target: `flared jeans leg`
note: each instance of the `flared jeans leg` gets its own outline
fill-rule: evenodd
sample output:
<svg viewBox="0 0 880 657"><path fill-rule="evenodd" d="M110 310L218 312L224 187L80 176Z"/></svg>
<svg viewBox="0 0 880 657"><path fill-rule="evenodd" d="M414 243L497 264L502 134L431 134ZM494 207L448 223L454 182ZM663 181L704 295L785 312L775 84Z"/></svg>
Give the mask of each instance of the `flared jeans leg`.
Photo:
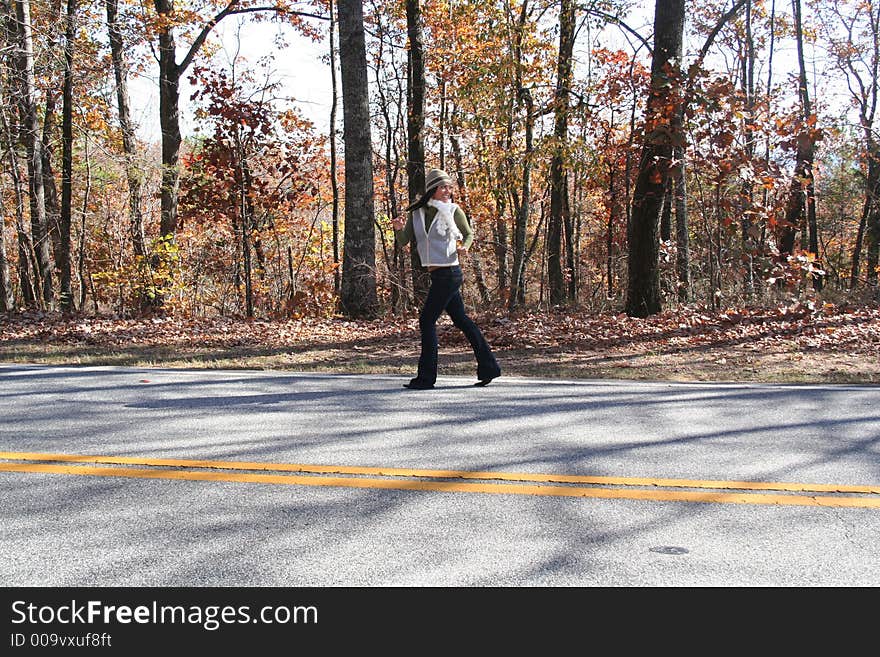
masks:
<svg viewBox="0 0 880 657"><path fill-rule="evenodd" d="M432 385L436 382L438 362L438 342L436 330L436 322L445 310L457 328L462 331L470 343L477 361L477 378L481 380L491 379L500 375L500 369L492 351L477 325L467 316L460 293L463 278L460 267L450 267L431 271L431 285L419 317L419 323L421 339L421 351L419 361L417 378L424 383Z"/></svg>
<svg viewBox="0 0 880 657"><path fill-rule="evenodd" d="M492 351L476 323L467 316L460 293L456 292L446 305L446 311L457 328L463 332L472 347L477 363L477 379L482 380L490 380L500 375L500 368Z"/></svg>

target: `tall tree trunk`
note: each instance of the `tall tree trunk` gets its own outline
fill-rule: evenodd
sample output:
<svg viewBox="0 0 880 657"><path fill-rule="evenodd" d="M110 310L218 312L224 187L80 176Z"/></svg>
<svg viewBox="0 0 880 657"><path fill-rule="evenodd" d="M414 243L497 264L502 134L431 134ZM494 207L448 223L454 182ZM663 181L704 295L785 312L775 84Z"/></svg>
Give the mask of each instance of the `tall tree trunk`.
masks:
<svg viewBox="0 0 880 657"><path fill-rule="evenodd" d="M575 255L579 239L570 205L573 196L569 189L569 176L566 175L563 180L563 193L562 222L564 233L566 268L568 272L567 283L567 302L572 304L577 302L578 278L578 270Z"/></svg>
<svg viewBox="0 0 880 657"><path fill-rule="evenodd" d="M665 182L668 176L675 143L684 140L681 131L674 132L675 118L681 102L681 84L680 65L682 50L685 4L684 0L656 0L654 26L654 47L651 72L651 86L647 106L645 131L637 179L632 202L632 218L629 232L628 279L626 311L629 316L646 317L661 312L661 301L659 279L659 246L658 239L659 215Z"/></svg>
<svg viewBox="0 0 880 657"><path fill-rule="evenodd" d="M14 307L8 261L5 237L5 230L0 230L0 312L11 312ZM4 210L2 203L0 203L0 213ZM5 226L0 226L0 228L5 228Z"/></svg>
<svg viewBox="0 0 880 657"><path fill-rule="evenodd" d="M746 155L751 162L755 158L755 141L754 132L751 127L755 122L755 91L754 78L755 50L752 29L752 2L748 0L746 7L745 17L746 21L745 46L741 83L745 97L746 111L744 134ZM743 292L746 299L753 299L755 291L754 255L757 249L753 233L752 211L754 206L753 197L753 186L750 180L744 179L741 184L742 211L740 224L743 270Z"/></svg>
<svg viewBox="0 0 880 657"><path fill-rule="evenodd" d="M397 97L392 100L394 88L385 82L386 66L382 63L390 59L392 71L397 72L394 68L394 55L386 59L386 45L390 40L390 35L384 21L380 21L376 24L374 33L377 49L374 55L375 66L371 66L377 96L375 106L382 120L382 128L379 138L383 152L382 167L386 191L382 199L382 208L378 210L379 214L392 218L400 215L396 190L398 176L400 172L397 144L398 130L402 125L399 120L401 112L394 114L392 110L401 106L401 102L405 102L404 94L400 93L402 86L398 84ZM389 275L389 287L391 307L396 312L403 310L401 301L407 297L400 294L401 286L397 282L403 279L399 274L401 270L400 262L403 251L397 241L392 239L392 252L389 253L385 227L377 223L383 258Z"/></svg>
<svg viewBox="0 0 880 657"><path fill-rule="evenodd" d="M677 294L679 302L688 303L691 299L692 293L690 257L690 235L687 211L687 186L685 164L685 147L681 144L674 144L673 149L673 155L676 162L672 172L673 182L673 197L675 208L676 245L676 264ZM683 112L680 110L678 125L683 126Z"/></svg>
<svg viewBox="0 0 880 657"><path fill-rule="evenodd" d="M366 56L362 0L341 0L338 4L339 13L340 57L342 83L345 156L345 221L341 305L344 313L351 317L372 317L378 311L376 291L374 201L372 154Z"/></svg>
<svg viewBox="0 0 880 657"><path fill-rule="evenodd" d="M802 101L803 115L806 125L808 146L806 167L807 177L805 203L806 215L807 241L806 248L818 261L819 257L818 236L818 228L816 212L815 178L814 159L817 138L807 82L805 62L803 52L803 33L801 15L801 0L793 0L793 6L795 10L799 68L799 91ZM821 290L824 282L823 275L815 271L811 277L814 289Z"/></svg>
<svg viewBox="0 0 880 657"><path fill-rule="evenodd" d="M41 137L42 147L41 152L44 193L45 199L47 233L51 251L55 259L53 267L58 267L57 258L61 249L60 234L60 211L59 198L53 166L54 155L53 142L56 124L59 89L63 88L63 68L58 67L58 62L64 63L61 58L53 57L52 63L44 74L47 78L48 86L45 92L42 133ZM52 0L50 11L50 18L52 25L47 32L45 46L46 52L54 53L59 47L60 41L59 26L66 20L61 0ZM57 68L58 80L54 80Z"/></svg>
<svg viewBox="0 0 880 657"><path fill-rule="evenodd" d="M505 153L498 165L497 179L501 188L496 191L496 200L506 194L510 198L513 215L513 266L509 275L507 265L509 258L509 241L507 219L500 210L496 215L495 238L498 288L503 291L509 288L508 305L511 309L525 301L525 283L524 278L526 229L531 208L530 201L531 191L530 176L532 164L531 159L534 124L533 98L530 90L523 84L523 44L526 25L530 11L529 0L523 0L518 16L514 21L511 3L505 5L508 30L512 32L512 50L511 63L513 74L510 86L511 93L506 110L506 132L500 152ZM515 171L517 164L514 147L515 122L517 109L524 105L525 109L524 124L526 151L522 159L523 172L521 189L517 190L515 183L517 179ZM506 202L498 202L499 208L506 207Z"/></svg>
<svg viewBox="0 0 880 657"><path fill-rule="evenodd" d="M407 161L408 195L411 203L419 198L424 191L425 175L424 126L425 94L425 73L423 33L420 0L406 0L407 31L408 35L407 118ZM419 306L426 295L429 284L429 278L426 271L422 266L415 244L410 244L410 254L414 299Z"/></svg>
<svg viewBox="0 0 880 657"><path fill-rule="evenodd" d="M850 275L850 290L854 290L858 287L860 272L860 258L864 240L868 219L874 205L874 200L880 192L880 179L875 172L872 184L872 168L876 173L877 167L876 163L872 165L872 160L870 157L867 164L868 172L866 184L867 192L856 234L855 243L852 250L852 263Z"/></svg>
<svg viewBox="0 0 880 657"><path fill-rule="evenodd" d="M60 248L56 256L60 282L60 302L63 310L70 311L75 307L72 293L71 278L72 171L73 153L73 77L76 33L77 29L77 0L67 0L67 18L65 34L65 61L62 112L62 193L59 227Z"/></svg>
<svg viewBox="0 0 880 657"><path fill-rule="evenodd" d="M247 157L247 147L241 137L241 133L237 126L233 133L235 177L235 183L237 187L237 214L241 231L240 235L244 283L244 305L246 318L253 319L255 315L253 276L254 271L253 258L254 253L259 253L259 247L257 241L254 237L255 229L255 213L252 200L253 181Z"/></svg>
<svg viewBox="0 0 880 657"><path fill-rule="evenodd" d="M813 201L813 163L815 146L814 125L807 85L803 48L803 34L801 18L801 0L791 0L795 22L795 32L799 70L798 92L802 111L803 125L800 133L797 137L797 147L795 167L786 208L785 221L780 239L779 252L782 257L792 255L794 251L796 236L811 211L810 206Z"/></svg>
<svg viewBox="0 0 880 657"><path fill-rule="evenodd" d="M337 153L336 120L338 101L338 92L336 66L337 49L335 45L336 13L334 0L330 0L329 5L330 22L329 33L329 50L331 81L331 105L329 122L330 156L330 172L332 196L332 240L334 271L334 291L338 299L341 292L341 280L339 262L339 194L337 178Z"/></svg>
<svg viewBox="0 0 880 657"><path fill-rule="evenodd" d="M24 118L23 135L27 149L32 238L37 260L41 306L51 307L54 301L54 294L52 278L52 265L50 253L43 177L42 144L37 118L36 91L32 29L30 11L30 0L15 0L16 14L19 27L19 56L22 91L21 96Z"/></svg>
<svg viewBox="0 0 880 657"><path fill-rule="evenodd" d="M866 279L869 286L876 285L877 276L876 269L878 262L878 243L880 243L880 144L874 139L873 132L869 127L865 127L866 157L867 162L866 189L866 196L853 250L850 288L855 289L858 285L860 273L860 258L863 244L867 242L866 262L867 274Z"/></svg>
<svg viewBox="0 0 880 657"><path fill-rule="evenodd" d="M550 213L548 219L548 275L549 299L552 306L561 305L574 300L571 295L567 294L562 259L562 235L567 205L567 183L566 148L568 137L569 97L572 80L572 59L575 31L576 7L574 0L561 0L559 22L560 36L557 66L557 79L554 100L554 112L555 120L553 153L550 166ZM569 271L568 276L574 276L574 271Z"/></svg>
<svg viewBox="0 0 880 657"><path fill-rule="evenodd" d="M182 139L179 122L179 85L182 72L176 61L176 46L171 17L174 11L174 0L155 0L155 7L158 15L165 21L159 32L159 106L161 137L162 171L160 193L160 236L164 239L173 238L176 231L179 184L179 156Z"/></svg>
<svg viewBox="0 0 880 657"><path fill-rule="evenodd" d="M78 251L77 272L80 288L79 309L84 310L89 288L90 276L87 271L85 260L86 244L86 234L87 230L86 221L88 205L90 201L91 183L91 160L89 151L88 136L86 135L83 141L83 160L85 164L85 175L83 195L80 216L80 229ZM95 309L97 312L97 300L95 296Z"/></svg>
<svg viewBox="0 0 880 657"><path fill-rule="evenodd" d="M662 204L660 215L660 241L667 242L671 240L672 226L672 211L674 203L673 179L674 175L670 175L667 179L664 187Z"/></svg>
<svg viewBox="0 0 880 657"><path fill-rule="evenodd" d="M868 137L868 151L867 208L863 218L865 239L867 243L866 258L866 280L869 288L873 289L875 297L880 291L880 286L878 286L878 260L880 260L880 146L873 137ZM854 278L858 276L858 270L855 269ZM854 269L858 260L854 258ZM858 242L856 248L861 248Z"/></svg>
<svg viewBox="0 0 880 657"><path fill-rule="evenodd" d="M36 298L35 284L36 259L30 237L26 229L24 213L25 195L22 182L22 175L19 169L18 160L15 149L15 138L6 111L6 107L0 107L4 142L4 146L9 162L9 167L8 171L12 180L15 203L15 222L18 252L18 277L22 300L26 306L34 305Z"/></svg>
<svg viewBox="0 0 880 657"><path fill-rule="evenodd" d="M534 121L535 116L532 96L528 88L520 88L519 96L525 107L525 151L523 159L522 188L522 196L516 212L513 239L513 265L508 306L510 310L525 304L526 233L530 213L532 156L534 149L533 143Z"/></svg>
<svg viewBox="0 0 880 657"><path fill-rule="evenodd" d="M609 171L607 201L608 205L608 218L605 237L606 245L606 295L609 299L613 297L614 291L614 261L615 257L614 240L614 230L620 220L620 204L617 196L619 183L617 182L616 167L616 163L611 163Z"/></svg>
<svg viewBox="0 0 880 657"><path fill-rule="evenodd" d="M54 153L52 143L57 110L56 95L55 90L46 92L45 108L41 140L42 144L41 155L46 214L46 223L50 250L55 256L57 265L58 253L61 249L60 238L60 210L59 199L53 166Z"/></svg>
<svg viewBox="0 0 880 657"><path fill-rule="evenodd" d="M126 60L123 39L118 20L118 0L105 0L109 38L116 90L116 96L125 161L129 203L129 226L134 255L144 258L146 253L142 208L142 176L135 163L137 158L135 128L131 118L128 88L128 65Z"/></svg>
<svg viewBox="0 0 880 657"><path fill-rule="evenodd" d="M0 312L12 312L15 306L5 238L5 220L0 218ZM6 139L8 134L5 116L5 107L0 107L0 119L2 119L2 128L3 142L1 148L7 150L12 163L15 157L11 142ZM21 200L21 194L14 179L15 194L17 202ZM4 203L0 199L0 217L6 216ZM15 170L11 167L10 174L15 176ZM21 207L16 207L16 214L20 213Z"/></svg>

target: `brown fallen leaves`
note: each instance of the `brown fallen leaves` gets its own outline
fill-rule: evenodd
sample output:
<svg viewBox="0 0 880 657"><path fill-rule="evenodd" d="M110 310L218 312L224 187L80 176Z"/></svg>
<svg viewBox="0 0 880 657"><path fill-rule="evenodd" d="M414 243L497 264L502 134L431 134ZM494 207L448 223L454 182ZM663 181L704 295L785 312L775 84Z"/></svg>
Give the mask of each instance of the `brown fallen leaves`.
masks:
<svg viewBox="0 0 880 657"><path fill-rule="evenodd" d="M670 310L643 320L622 315L569 312L476 313L472 315L497 353L506 374L540 376L722 380L880 382L880 307L797 304L772 308L739 308L716 312L693 308ZM0 317L0 360L98 364L133 364L276 368L355 372L403 373L413 369L418 353L418 322L415 316L361 320L307 318L285 321L173 318L117 319L105 317L67 317L54 313L27 313ZM441 374L470 374L474 363L463 335L444 316L438 326L441 349Z"/></svg>

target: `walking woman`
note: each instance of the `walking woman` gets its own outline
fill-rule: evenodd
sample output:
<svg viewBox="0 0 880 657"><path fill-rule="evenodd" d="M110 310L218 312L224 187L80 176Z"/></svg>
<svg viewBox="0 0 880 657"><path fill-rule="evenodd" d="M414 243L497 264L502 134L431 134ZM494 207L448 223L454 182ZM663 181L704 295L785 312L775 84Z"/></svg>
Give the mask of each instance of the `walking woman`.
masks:
<svg viewBox="0 0 880 657"><path fill-rule="evenodd" d="M467 316L460 292L463 278L458 256L466 254L473 241L474 233L463 210L452 202L452 180L443 170L432 169L427 173L424 195L407 209L410 213L408 218L396 217L391 221L398 241L402 246L415 240L421 262L429 271L431 282L419 319L421 347L417 376L403 387L422 390L433 388L437 377L438 345L436 322L445 310L457 328L463 332L472 346L477 363L477 386L486 386L502 372L489 346L477 325Z"/></svg>

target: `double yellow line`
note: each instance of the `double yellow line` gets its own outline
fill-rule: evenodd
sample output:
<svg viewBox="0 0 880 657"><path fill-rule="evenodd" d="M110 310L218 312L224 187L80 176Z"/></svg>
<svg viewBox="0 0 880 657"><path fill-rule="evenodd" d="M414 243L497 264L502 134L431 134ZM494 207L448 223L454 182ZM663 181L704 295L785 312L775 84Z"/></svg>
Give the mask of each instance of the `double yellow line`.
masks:
<svg viewBox="0 0 880 657"><path fill-rule="evenodd" d="M417 469L197 460L54 454L0 451L0 471L113 477L340 487L429 491L693 502L869 508L880 508L880 486L839 485L627 477L617 477L454 470Z"/></svg>

